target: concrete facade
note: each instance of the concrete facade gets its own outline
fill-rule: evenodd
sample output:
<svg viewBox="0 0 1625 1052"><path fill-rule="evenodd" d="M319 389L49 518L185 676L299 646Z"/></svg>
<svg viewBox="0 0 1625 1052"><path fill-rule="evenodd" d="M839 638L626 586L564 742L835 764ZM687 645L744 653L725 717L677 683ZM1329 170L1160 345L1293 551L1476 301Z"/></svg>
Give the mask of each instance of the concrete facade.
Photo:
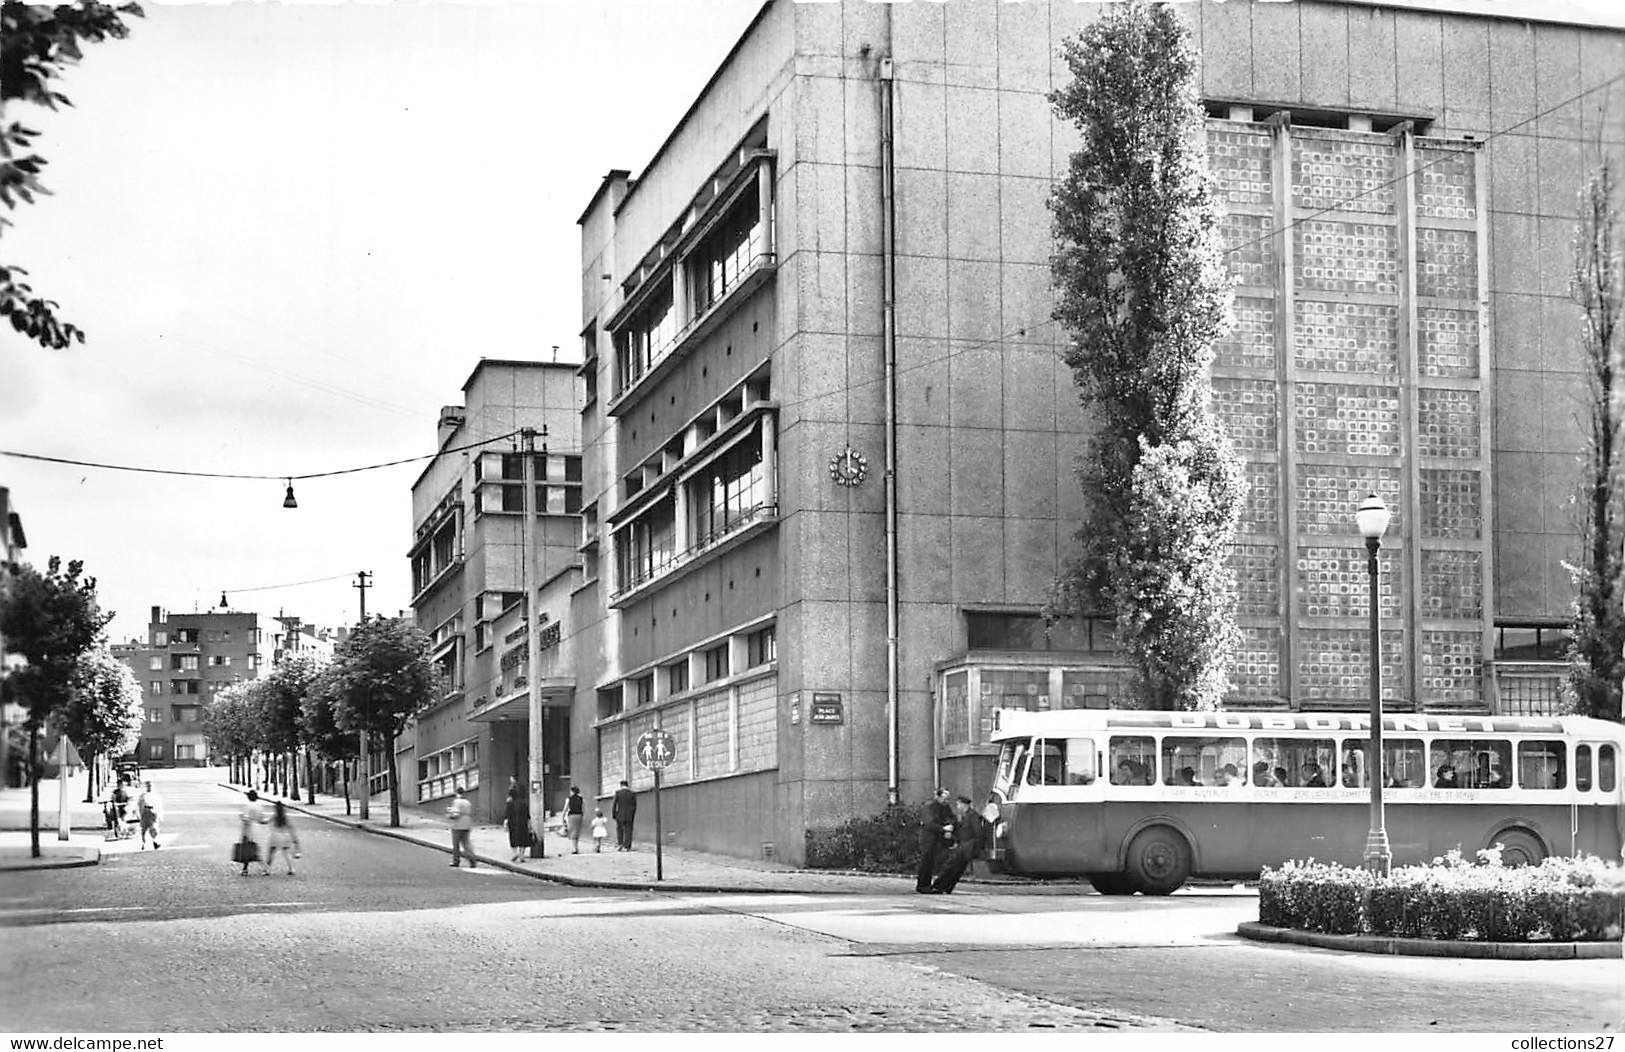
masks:
<svg viewBox="0 0 1625 1052"><path fill-rule="evenodd" d="M1065 170L1077 133L1053 117L1045 94L1070 76L1058 48L1101 10L1093 4L961 2L950 4L767 4L640 177L612 171L582 214L584 577L572 603L578 658L571 769L603 799L623 777L640 791L653 783L631 755L637 737L659 725L679 743L662 805L676 843L799 860L804 829L879 810L889 789L881 94L894 98L898 587L897 789L912 801L940 780L971 790L987 782L985 735L992 708L1110 704L1121 696L1122 670L1103 625L1075 626L1068 636L1030 634L1083 510L1074 472L1088 429L1051 315L1049 190ZM1616 30L1307 0L1296 4L1181 5L1200 53L1212 159L1225 199L1239 323L1215 367L1215 399L1248 463L1253 489L1238 555L1249 649L1236 669L1236 705L1289 708L1364 706L1363 652L1336 646L1364 623L1363 561L1352 509L1375 486L1398 512L1386 549L1385 652L1394 707L1487 711L1500 704L1496 655L1502 625L1560 625L1570 595L1561 564L1575 542L1563 499L1577 480L1578 429L1566 410L1580 382L1565 287L1576 190L1593 159L1625 144L1625 89L1583 92L1625 69L1625 35Z"/></svg>
<svg viewBox="0 0 1625 1052"><path fill-rule="evenodd" d="M141 688L144 717L136 756L145 767L203 766L210 759L202 728L203 709L223 688L257 678L267 656L257 613L236 611L178 614L152 607L146 640L113 645L110 652L129 666Z"/></svg>
<svg viewBox="0 0 1625 1052"><path fill-rule="evenodd" d="M578 566L580 492L579 381L576 364L482 359L463 386L463 405L443 408L438 427L439 454L423 470L413 488L413 609L417 626L431 637L434 658L445 674L448 691L395 742L404 798L423 802L449 797L458 783L467 788L482 821L500 818L510 778L524 782L528 753L528 694L523 683L504 682L500 661L509 648L492 625L522 602L523 463L518 430L536 429L536 532L532 571L537 588ZM548 702L550 738L565 747L567 692ZM568 763L553 762L547 799L563 802Z"/></svg>

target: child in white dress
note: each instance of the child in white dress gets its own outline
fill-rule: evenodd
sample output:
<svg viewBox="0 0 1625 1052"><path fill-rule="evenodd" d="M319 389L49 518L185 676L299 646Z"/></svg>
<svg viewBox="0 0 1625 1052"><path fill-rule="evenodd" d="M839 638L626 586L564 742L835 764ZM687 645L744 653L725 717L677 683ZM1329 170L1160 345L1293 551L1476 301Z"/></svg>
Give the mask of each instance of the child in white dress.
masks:
<svg viewBox="0 0 1625 1052"><path fill-rule="evenodd" d="M608 834L607 822L601 810L596 810L591 827L591 835L593 840L595 853L601 853L602 845L607 838Z"/></svg>

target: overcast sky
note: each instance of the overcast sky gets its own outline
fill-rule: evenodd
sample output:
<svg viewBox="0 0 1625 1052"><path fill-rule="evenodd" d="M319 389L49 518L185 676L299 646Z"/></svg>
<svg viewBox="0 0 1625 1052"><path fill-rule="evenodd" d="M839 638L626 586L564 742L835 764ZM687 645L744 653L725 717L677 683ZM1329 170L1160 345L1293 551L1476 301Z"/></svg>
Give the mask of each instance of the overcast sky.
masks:
<svg viewBox="0 0 1625 1052"><path fill-rule="evenodd" d="M643 167L754 15L760 0L598 0L516 5L146 5L127 39L92 45L62 85L76 107L53 116L14 106L8 116L40 127L51 196L14 214L0 258L31 270L31 283L88 333L85 345L50 353L6 330L0 336L0 447L97 462L224 473L305 474L431 453L439 406L461 402L461 385L480 356L579 360L579 244L575 221L607 169ZM409 604L410 487L424 463L297 483L298 510L282 509L283 483L140 475L0 458L0 475L24 521L28 561L43 566L51 554L86 560L119 641L143 634L150 605L181 612L216 607L224 588L235 609L294 613L321 625L353 621L358 594L346 579L274 590L251 589L372 570L368 611L397 612Z"/></svg>
<svg viewBox="0 0 1625 1052"><path fill-rule="evenodd" d="M58 114L12 111L40 129L52 196L14 214L0 259L29 268L32 284L89 334L85 346L52 353L0 332L0 447L81 460L196 471L297 476L431 453L438 408L461 400L460 386L480 357L578 359L578 216L607 169L641 170L756 12L758 0L579 0L515 4L148 4L126 40L92 45L62 85L77 106ZM225 589L233 607L334 625L354 620L358 598L349 578L275 589L265 587L372 571L369 611L398 612L409 604L410 486L423 463L296 484L299 509L282 509L283 482L193 479L48 465L0 456L0 485L8 485L30 541L25 557L42 567L51 554L86 560L120 640L143 634L150 605L181 612L215 607ZM1574 0L1563 7L1618 25L1619 11L1602 0ZM1490 7L1512 15L1530 6L1505 0Z"/></svg>

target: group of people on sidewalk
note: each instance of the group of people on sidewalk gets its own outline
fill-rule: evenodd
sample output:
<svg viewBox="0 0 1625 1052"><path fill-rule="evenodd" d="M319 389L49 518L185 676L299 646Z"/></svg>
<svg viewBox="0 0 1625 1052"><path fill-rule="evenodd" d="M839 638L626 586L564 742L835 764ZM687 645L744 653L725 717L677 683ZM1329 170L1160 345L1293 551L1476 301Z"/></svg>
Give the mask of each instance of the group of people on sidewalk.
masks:
<svg viewBox="0 0 1625 1052"><path fill-rule="evenodd" d="M131 778L120 776L116 787L104 803L104 815L109 839L123 839L135 834L132 828L139 824L140 846L144 851L149 837L155 850L162 848L159 839L163 810L162 800L150 781L145 781L141 792L136 794Z"/></svg>
<svg viewBox="0 0 1625 1052"><path fill-rule="evenodd" d="M951 894L970 865L980 854L984 843L986 824L983 817L973 806L970 797L963 794L953 797L948 789L939 787L926 807L919 834L921 859L916 875L916 892L922 894Z"/></svg>
<svg viewBox="0 0 1625 1052"><path fill-rule="evenodd" d="M528 798L519 785L510 785L504 811L503 825L507 830L512 862L520 862L534 845L535 837L531 824ZM460 856L467 853L471 869L475 863L469 839L473 826L472 807L460 786L456 786L453 801L446 812L451 822L453 849L453 866L457 866ZM626 781L622 781L612 803L612 811L617 827L617 850L632 851L632 834L637 802ZM571 786L563 813L562 831L572 844L572 853L580 853L580 843L585 822L585 801L578 786ZM597 809L589 827L595 853L601 853L603 844L608 838L608 822L602 810Z"/></svg>

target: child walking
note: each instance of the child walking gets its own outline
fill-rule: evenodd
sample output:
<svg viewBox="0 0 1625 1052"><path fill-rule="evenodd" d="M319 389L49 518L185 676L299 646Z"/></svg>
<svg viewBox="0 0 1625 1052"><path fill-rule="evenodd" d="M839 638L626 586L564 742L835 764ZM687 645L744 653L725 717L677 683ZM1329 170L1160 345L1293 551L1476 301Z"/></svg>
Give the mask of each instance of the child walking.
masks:
<svg viewBox="0 0 1625 1052"><path fill-rule="evenodd" d="M591 827L591 835L593 840L595 853L601 853L602 846L608 835L607 821L604 816L602 810L596 810Z"/></svg>

